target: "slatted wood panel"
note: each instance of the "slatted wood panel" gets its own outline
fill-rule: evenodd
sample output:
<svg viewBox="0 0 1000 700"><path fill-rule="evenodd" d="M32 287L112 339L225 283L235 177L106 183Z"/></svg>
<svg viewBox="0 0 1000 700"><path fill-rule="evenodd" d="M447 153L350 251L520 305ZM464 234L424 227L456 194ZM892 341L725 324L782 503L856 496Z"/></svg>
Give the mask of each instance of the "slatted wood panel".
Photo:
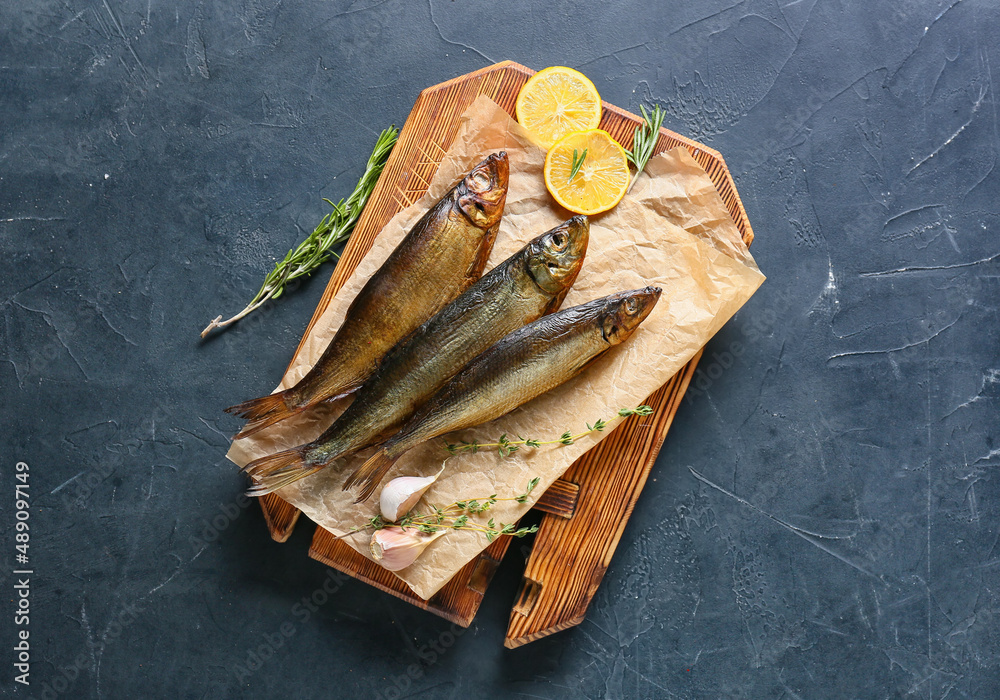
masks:
<svg viewBox="0 0 1000 700"><path fill-rule="evenodd" d="M564 518L571 518L574 514L578 503L580 488L578 484L566 479L558 479L550 485L534 505L534 509L549 514Z"/></svg>
<svg viewBox="0 0 1000 700"><path fill-rule="evenodd" d="M301 513L299 509L272 492L260 498L260 503L265 517L265 521L274 540L278 542L285 542L290 536Z"/></svg>
<svg viewBox="0 0 1000 700"><path fill-rule="evenodd" d="M460 570L442 589L426 602L414 594L405 583L395 575L361 555L322 527L316 527L309 556L325 564L464 627L470 624L478 609L487 586L510 544L510 537L504 537L495 541L477 557Z"/></svg>
<svg viewBox="0 0 1000 700"><path fill-rule="evenodd" d="M650 418L630 418L572 466L563 480L580 485L576 514L570 520L547 514L535 541L519 599L512 616L505 644L513 647L579 623L605 571L697 363L697 357L646 402L657 410ZM458 118L477 96L485 93L513 115L517 93L533 71L509 60L422 91L400 134L400 138L309 325L309 330L370 248L379 232L393 215L422 196L458 131ZM399 580L317 527L310 555L329 565L460 624L471 621L496 566L509 544L509 537L498 540L459 573L432 601L421 601ZM715 150L662 128L655 152L684 145L708 173L748 245L754 234L722 157ZM288 538L300 513L273 493L260 499L273 537L280 542ZM628 147L640 118L605 102L601 126Z"/></svg>
<svg viewBox="0 0 1000 700"><path fill-rule="evenodd" d="M425 601L416 596L402 580L358 553L344 542L335 538L330 532L321 527L316 527L309 554L313 558L366 582L380 589L463 626L469 626L478 608L486 588L510 543L510 538L501 538L490 545L482 554L459 571L445 587L429 600ZM578 499L579 485L561 478L553 483L534 506L538 510L564 520L573 517Z"/></svg>
<svg viewBox="0 0 1000 700"><path fill-rule="evenodd" d="M580 623L602 579L697 365L701 352L676 375L646 400L648 405L659 407L650 417L632 416L619 426L612 437L601 442L574 463L562 478L581 485L576 509L571 519L544 517L532 548L516 603L511 613L504 646L514 648Z"/></svg>

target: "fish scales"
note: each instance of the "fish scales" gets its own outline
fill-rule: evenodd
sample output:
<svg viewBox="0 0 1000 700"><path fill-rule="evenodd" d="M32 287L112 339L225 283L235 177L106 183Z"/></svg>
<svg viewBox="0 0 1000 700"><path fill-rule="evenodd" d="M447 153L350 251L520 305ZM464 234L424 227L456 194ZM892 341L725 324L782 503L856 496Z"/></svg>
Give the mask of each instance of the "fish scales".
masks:
<svg viewBox="0 0 1000 700"><path fill-rule="evenodd" d="M250 421L235 437L245 437L316 404L344 396L358 389L376 369L385 353L479 278L487 262L495 240L506 199L509 171L506 154L501 152L488 157L474 168L420 219L360 291L347 310L344 322L317 362L301 380L286 390L248 401L225 409Z"/></svg>
<svg viewBox="0 0 1000 700"><path fill-rule="evenodd" d="M255 482L249 493L259 496L311 474L392 434L421 404L474 357L517 328L557 309L579 273L589 240L589 221L580 215L539 236L504 261L388 353L379 368L360 390L355 400L333 424L313 442L253 461L244 468Z"/></svg>
<svg viewBox="0 0 1000 700"><path fill-rule="evenodd" d="M392 437L346 481L345 489L361 484L360 501L369 497L388 470L402 454L424 441L497 418L574 377L613 346L625 341L650 313L660 295L660 288L648 287L643 289L617 293L542 318L510 334L476 358L446 384Z"/></svg>

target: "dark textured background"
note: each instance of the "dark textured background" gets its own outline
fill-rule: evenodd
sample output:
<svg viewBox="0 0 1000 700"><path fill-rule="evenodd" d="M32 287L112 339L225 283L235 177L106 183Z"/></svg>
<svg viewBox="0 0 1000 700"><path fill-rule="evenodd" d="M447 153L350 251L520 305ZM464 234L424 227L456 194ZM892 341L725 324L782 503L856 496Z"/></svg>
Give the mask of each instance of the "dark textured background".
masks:
<svg viewBox="0 0 1000 700"><path fill-rule="evenodd" d="M831 0L578 3L380 2L29 0L0 7L0 383L2 387L2 696L26 697L11 668L14 463L31 466L32 696L98 698L376 697L697 698L998 698L1000 651L998 251L998 128L992 66L1000 67L1000 10L992 0L916 0L866 3ZM294 605L324 585L329 570L306 557L310 528L303 527L283 546L269 540L259 508L235 505L244 480L223 456L237 423L220 409L273 388L329 277L329 267L278 304L203 344L197 334L210 318L242 308L274 260L316 224L331 199L348 194L380 127L403 123L420 89L506 58L537 68L563 63L588 73L607 101L633 110L650 97L667 106L667 127L705 142L724 154L758 236L752 250L769 281L709 346L696 386L682 408L585 623L514 652L501 646L523 559L514 546L472 627L456 641L447 622L351 580L314 613ZM282 645L251 672L252 650ZM731 361L724 354L736 341L746 349Z"/></svg>

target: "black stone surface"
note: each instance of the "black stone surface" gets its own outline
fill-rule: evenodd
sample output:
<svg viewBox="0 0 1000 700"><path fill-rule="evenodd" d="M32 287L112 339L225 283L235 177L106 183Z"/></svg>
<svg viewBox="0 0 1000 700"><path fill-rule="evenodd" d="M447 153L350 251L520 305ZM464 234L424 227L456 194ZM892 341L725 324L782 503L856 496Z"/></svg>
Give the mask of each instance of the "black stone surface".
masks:
<svg viewBox="0 0 1000 700"><path fill-rule="evenodd" d="M998 306L998 123L992 69L1000 66L1000 8L989 0L852 3L833 0L576 3L366 2L28 0L0 5L0 313L2 601L0 694L13 698L531 697L536 698L1000 698L1000 490ZM259 314L204 343L197 334L210 318L242 308L272 263L327 212L321 198L347 195L380 127L403 123L420 89L506 58L537 68L563 63L588 73L606 100L632 110L649 98L667 106L667 127L716 147L726 157L758 237L752 251L769 280L712 342L584 624L513 652L501 646L523 559L514 545L472 627L458 636L447 623L353 580L341 583L306 555L311 528L302 528L283 546L269 540L259 508L238 506L243 480L223 455L238 424L220 409L273 388L312 312L332 267ZM18 460L30 466L30 687L15 683L15 474ZM313 610L301 605L324 586L337 591Z"/></svg>

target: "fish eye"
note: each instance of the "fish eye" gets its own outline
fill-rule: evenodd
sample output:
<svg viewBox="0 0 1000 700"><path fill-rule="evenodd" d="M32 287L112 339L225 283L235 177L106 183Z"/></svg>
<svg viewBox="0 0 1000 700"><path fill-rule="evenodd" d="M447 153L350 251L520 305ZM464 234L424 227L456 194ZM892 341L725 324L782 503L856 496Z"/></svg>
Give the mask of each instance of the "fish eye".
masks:
<svg viewBox="0 0 1000 700"><path fill-rule="evenodd" d="M637 310L637 301L633 298L628 298L625 303L625 309L628 314L634 314Z"/></svg>
<svg viewBox="0 0 1000 700"><path fill-rule="evenodd" d="M560 249L566 245L567 238L565 234L561 232L555 232L552 237L552 241L556 248Z"/></svg>
<svg viewBox="0 0 1000 700"><path fill-rule="evenodd" d="M470 185L477 191L484 191L490 186L490 178L488 174L483 171L477 171L470 176Z"/></svg>

